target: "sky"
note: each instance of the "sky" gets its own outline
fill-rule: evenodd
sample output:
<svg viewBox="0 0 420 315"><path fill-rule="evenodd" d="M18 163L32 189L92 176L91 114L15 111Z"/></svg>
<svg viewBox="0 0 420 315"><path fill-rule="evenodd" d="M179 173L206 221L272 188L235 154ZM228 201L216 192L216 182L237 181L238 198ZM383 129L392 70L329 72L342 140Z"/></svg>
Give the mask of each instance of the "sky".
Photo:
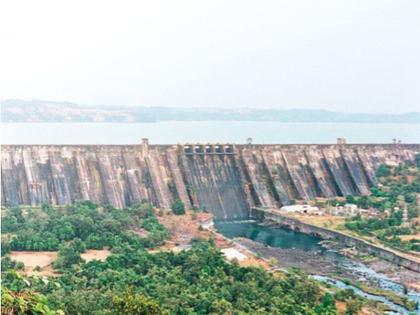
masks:
<svg viewBox="0 0 420 315"><path fill-rule="evenodd" d="M284 0L266 1L229 0L187 1L183 0L123 1L90 0L86 1L0 0L0 98L38 99L75 102L79 104L106 105L197 107L254 107L288 109L292 108L325 109L338 111L396 113L420 110L420 0L356 0L348 1L326 0Z"/></svg>

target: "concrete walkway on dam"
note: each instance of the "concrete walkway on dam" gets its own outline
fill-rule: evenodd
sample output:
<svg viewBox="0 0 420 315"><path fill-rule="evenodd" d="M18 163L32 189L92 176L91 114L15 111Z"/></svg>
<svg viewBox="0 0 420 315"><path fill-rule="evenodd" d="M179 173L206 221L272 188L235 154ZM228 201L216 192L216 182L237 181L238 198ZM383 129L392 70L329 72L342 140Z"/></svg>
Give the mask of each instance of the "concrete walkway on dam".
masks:
<svg viewBox="0 0 420 315"><path fill-rule="evenodd" d="M147 200L161 208L169 208L176 198L182 199L187 208L200 208L213 213L217 219L241 219L249 217L251 207L269 207L274 208L289 204L294 200L309 200L318 197L332 198L336 196L365 195L376 182L375 171L380 164L396 165L407 160L414 160L420 149L420 144L355 144L319 145L315 144L301 145L249 145L213 144L151 145L145 140L140 145L3 145L1 158L2 204L7 206L26 205L38 205L46 202L56 205L69 204L77 200L91 200L100 204L110 204L116 207L124 207L142 200Z"/></svg>

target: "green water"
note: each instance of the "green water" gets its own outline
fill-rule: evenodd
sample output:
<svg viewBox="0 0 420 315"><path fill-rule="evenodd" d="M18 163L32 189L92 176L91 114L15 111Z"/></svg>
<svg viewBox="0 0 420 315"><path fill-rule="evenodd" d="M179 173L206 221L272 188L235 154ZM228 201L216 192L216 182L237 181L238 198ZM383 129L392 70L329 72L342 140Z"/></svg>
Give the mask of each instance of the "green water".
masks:
<svg viewBox="0 0 420 315"><path fill-rule="evenodd" d="M275 227L270 227L259 225L254 222L244 222L240 223L234 222L216 222L215 224L218 231L225 236L229 238L241 237L250 239L273 247L277 247L285 249L295 248L304 250L305 251L324 251L325 249L318 244L321 240L320 238L294 231Z"/></svg>

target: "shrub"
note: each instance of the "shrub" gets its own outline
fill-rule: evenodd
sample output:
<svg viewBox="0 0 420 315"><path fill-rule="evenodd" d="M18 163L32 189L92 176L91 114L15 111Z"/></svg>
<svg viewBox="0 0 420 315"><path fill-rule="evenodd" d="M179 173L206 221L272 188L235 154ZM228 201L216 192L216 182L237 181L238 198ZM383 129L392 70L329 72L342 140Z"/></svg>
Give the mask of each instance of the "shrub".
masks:
<svg viewBox="0 0 420 315"><path fill-rule="evenodd" d="M56 268L69 268L72 264L77 264L83 261L80 255L80 253L84 251L84 244L79 240L77 239L61 246L59 251L58 254L58 259L53 262L53 266Z"/></svg>
<svg viewBox="0 0 420 315"><path fill-rule="evenodd" d="M185 207L183 202L179 199L175 199L175 201L173 203L171 208L174 214L180 215L185 214Z"/></svg>
<svg viewBox="0 0 420 315"><path fill-rule="evenodd" d="M113 297L111 309L109 310L109 314L121 315L128 314L143 314L154 315L165 314L161 309L159 305L158 301L145 296L141 294L134 293L132 288L128 288L124 295L118 295Z"/></svg>
<svg viewBox="0 0 420 315"><path fill-rule="evenodd" d="M383 164L379 166L376 172L376 176L379 177L385 177L390 176L391 172L390 173L390 168L386 165Z"/></svg>

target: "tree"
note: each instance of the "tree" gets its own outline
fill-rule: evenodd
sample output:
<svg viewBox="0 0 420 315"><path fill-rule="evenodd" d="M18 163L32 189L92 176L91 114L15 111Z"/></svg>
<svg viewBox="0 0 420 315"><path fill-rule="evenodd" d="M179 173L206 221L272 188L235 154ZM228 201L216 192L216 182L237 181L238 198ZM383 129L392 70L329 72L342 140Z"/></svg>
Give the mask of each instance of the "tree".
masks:
<svg viewBox="0 0 420 315"><path fill-rule="evenodd" d="M224 299L218 300L220 299L216 299L212 304L211 307L211 315L230 315L234 314L232 304L227 301Z"/></svg>
<svg viewBox="0 0 420 315"><path fill-rule="evenodd" d="M183 202L179 199L175 199L175 201L173 203L171 208L174 214L180 215L185 214L185 207Z"/></svg>
<svg viewBox="0 0 420 315"><path fill-rule="evenodd" d="M51 207L53 206L47 203L43 203L41 206L42 211L48 214L49 215L51 215L55 211L53 207Z"/></svg>
<svg viewBox="0 0 420 315"><path fill-rule="evenodd" d="M391 173L390 170L389 166L383 164L379 166L376 172L376 176L379 177L385 177L390 176Z"/></svg>
<svg viewBox="0 0 420 315"><path fill-rule="evenodd" d="M9 253L10 253L11 249L10 242L8 238L3 236L1 238L1 248L0 246L1 251L1 255L2 257Z"/></svg>
<svg viewBox="0 0 420 315"><path fill-rule="evenodd" d="M357 314L361 309L363 305L363 303L360 299L356 298L352 299L350 299L346 301L347 306L345 315L350 315Z"/></svg>
<svg viewBox="0 0 420 315"><path fill-rule="evenodd" d="M87 248L92 249L103 249L104 245L103 239L98 235L96 234L92 234L88 236L85 242Z"/></svg>
<svg viewBox="0 0 420 315"><path fill-rule="evenodd" d="M65 223L59 226L58 227L56 233L57 235L58 233L58 237L60 240L64 240L66 241L70 240L74 238L75 234L72 224L69 222L65 222Z"/></svg>
<svg viewBox="0 0 420 315"><path fill-rule="evenodd" d="M24 264L21 262L17 262L11 259L12 258L8 255L1 258L1 262L2 278L3 276L3 272L11 269L22 270L24 269Z"/></svg>
<svg viewBox="0 0 420 315"><path fill-rule="evenodd" d="M348 195L347 197L346 195L346 200L348 203L355 204L356 202L356 200L354 196L350 195Z"/></svg>
<svg viewBox="0 0 420 315"><path fill-rule="evenodd" d="M87 238L88 235L92 233L95 229L95 224L94 220L90 217L85 215L77 214L73 215L70 219L72 222L73 226L75 229L75 235L83 240Z"/></svg>
<svg viewBox="0 0 420 315"><path fill-rule="evenodd" d="M418 153L416 153L415 156L415 165L418 167L420 167L420 154Z"/></svg>
<svg viewBox="0 0 420 315"><path fill-rule="evenodd" d="M14 232L19 228L19 226L17 218L14 216L10 215L3 218L2 217L1 224L1 229L3 233Z"/></svg>
<svg viewBox="0 0 420 315"><path fill-rule="evenodd" d="M322 298L319 305L315 309L317 314L329 315L333 315L337 314L335 304L335 300L333 296L329 293L326 293Z"/></svg>
<svg viewBox="0 0 420 315"><path fill-rule="evenodd" d="M361 196L358 200L357 204L359 204L357 205L364 209L368 209L369 207L369 197L367 196Z"/></svg>
<svg viewBox="0 0 420 315"><path fill-rule="evenodd" d="M130 314L133 315L156 315L165 314L161 309L157 301L156 301L141 294L137 294L133 293L133 290L130 286L123 295L118 295L113 297L111 309L109 310L109 314L122 315Z"/></svg>
<svg viewBox="0 0 420 315"><path fill-rule="evenodd" d="M70 242L67 244L62 245L58 253L58 257L56 261L54 263L54 267L59 268L68 268L72 266L73 264L77 264L83 261L80 255L80 250L82 249L82 245L79 240L76 239L76 241Z"/></svg>
<svg viewBox="0 0 420 315"><path fill-rule="evenodd" d="M80 253L81 253L85 252L86 248L85 244L79 239L77 238L75 238L72 243L69 244L72 244L75 250L76 251Z"/></svg>
<svg viewBox="0 0 420 315"><path fill-rule="evenodd" d="M2 287L1 306L1 314L7 315L22 314L28 314L61 315L65 314L61 311L55 311L50 309L47 305L47 299L42 295L38 293L28 290L24 290L19 292L14 292L8 289Z"/></svg>

